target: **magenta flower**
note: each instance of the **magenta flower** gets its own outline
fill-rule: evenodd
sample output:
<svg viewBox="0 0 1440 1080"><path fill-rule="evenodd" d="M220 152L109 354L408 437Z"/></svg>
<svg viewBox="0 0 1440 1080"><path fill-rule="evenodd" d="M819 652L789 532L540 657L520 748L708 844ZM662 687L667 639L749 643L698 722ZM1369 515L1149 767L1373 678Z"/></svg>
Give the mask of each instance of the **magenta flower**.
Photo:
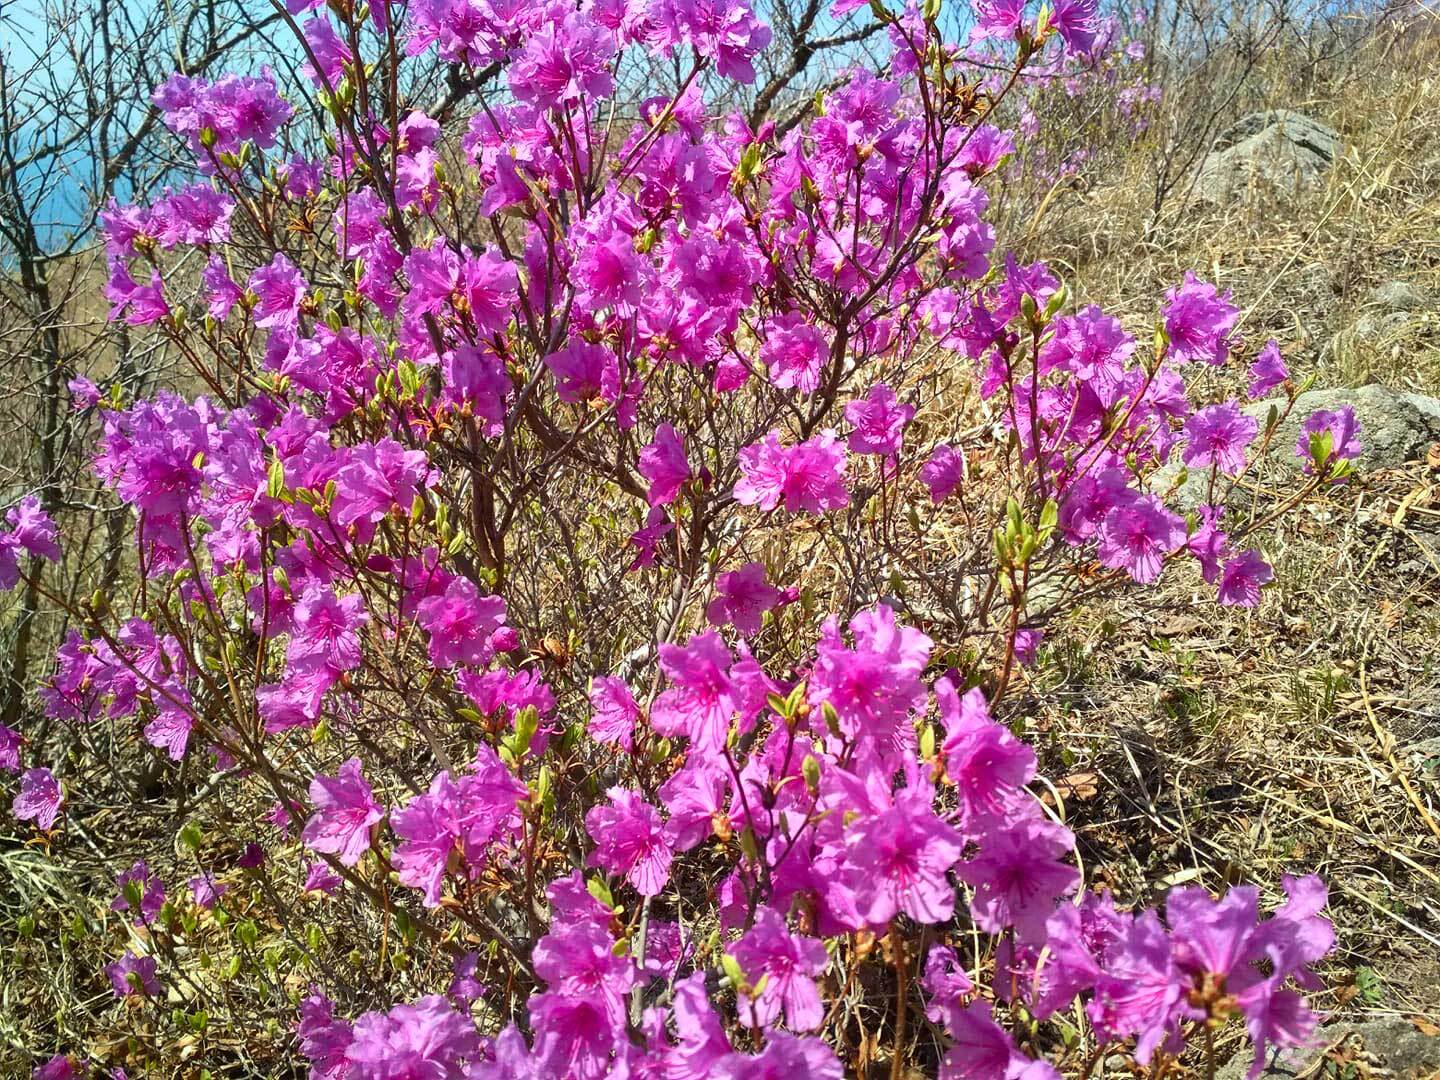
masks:
<svg viewBox="0 0 1440 1080"><path fill-rule="evenodd" d="M1186 525L1184 520L1170 511L1154 495L1145 495L1128 504L1112 508L1101 524L1098 536L1098 554L1101 564L1112 569L1124 569L1137 583L1148 584L1159 576L1165 557L1180 548L1186 542Z"/></svg>
<svg viewBox="0 0 1440 1080"><path fill-rule="evenodd" d="M1074 837L1068 830L1045 819L1031 818L987 833L981 838L978 855L958 866L955 873L975 890L970 912L983 930L997 934L1012 926L1022 941L1038 941L1044 939L1045 925L1060 898L1074 891L1080 880L1079 873L1061 859L1074 849Z"/></svg>
<svg viewBox="0 0 1440 1080"><path fill-rule="evenodd" d="M734 494L737 502L770 510L783 503L789 513L806 512L818 516L827 510L849 505L850 494L844 483L845 452L832 432L826 431L805 442L788 448L781 445L778 432L772 431L760 442L743 448L738 456L742 477L735 485Z"/></svg>
<svg viewBox="0 0 1440 1080"><path fill-rule="evenodd" d="M962 998L974 992L974 984L966 974L954 949L941 945L933 945L927 956L920 984L931 1000L925 1011L928 1018L938 1023L949 1007L960 1005Z"/></svg>
<svg viewBox="0 0 1440 1080"><path fill-rule="evenodd" d="M1224 564L1219 587L1219 603L1228 606L1253 607L1258 606L1261 587L1273 580L1273 571L1257 550L1249 549Z"/></svg>
<svg viewBox="0 0 1440 1080"><path fill-rule="evenodd" d="M343 884L343 880L324 860L317 860L308 864L305 879L302 885L302 892L316 892L326 895L333 895Z"/></svg>
<svg viewBox="0 0 1440 1080"><path fill-rule="evenodd" d="M934 686L936 701L946 735L940 749L948 778L955 784L959 796L963 827L972 834L989 820L1004 816L1013 803L1013 799L1035 776L1036 762L1033 750L1019 740L1003 725L992 721L982 690L973 688L958 698L950 680L941 678Z"/></svg>
<svg viewBox="0 0 1440 1080"><path fill-rule="evenodd" d="M1050 22L1070 50L1083 55L1091 53L1100 30L1097 0L1057 0L1051 13Z"/></svg>
<svg viewBox="0 0 1440 1080"><path fill-rule="evenodd" d="M608 930L608 922L554 920L552 931L537 942L533 952L533 961L536 973L551 989L569 996L590 998L602 1004L610 1026L623 1025L625 1021L625 998L637 981L635 965L629 957L615 955L615 942Z"/></svg>
<svg viewBox="0 0 1440 1080"><path fill-rule="evenodd" d="M584 97L598 98L608 96L615 86L608 65L615 51L614 38L585 13L571 12L560 21L547 21L529 36L524 49L509 67L509 85L517 99L545 108L576 104Z"/></svg>
<svg viewBox="0 0 1440 1080"><path fill-rule="evenodd" d="M473 1022L455 1011L442 996L430 995L410 1004L396 1005L387 1012L364 1013L354 1021L351 1041L345 1051L349 1080L462 1080L467 1074L466 1063L479 1059L481 1043Z"/></svg>
<svg viewBox="0 0 1440 1080"><path fill-rule="evenodd" d="M829 345L823 333L797 313L790 313L769 320L766 325L766 335L759 354L761 361L767 365L769 378L772 384L783 389L797 389L803 394L811 394L819 387L821 373L829 358Z"/></svg>
<svg viewBox="0 0 1440 1080"><path fill-rule="evenodd" d="M846 647L834 617L824 623L809 683L808 701L817 712L827 704L835 710L842 734L863 742L868 750L885 757L913 743L912 714L924 709L928 695L920 679L934 642L918 630L900 625L889 607L883 604L857 614L849 623L854 639L854 649Z"/></svg>
<svg viewBox="0 0 1440 1080"><path fill-rule="evenodd" d="M193 902L199 907L206 910L212 910L217 904L220 897L229 891L229 886L218 882L208 873L203 873L191 877L188 882Z"/></svg>
<svg viewBox="0 0 1440 1080"><path fill-rule="evenodd" d="M393 857L402 884L423 890L426 907L438 907L446 872L463 864L473 879L486 865L491 844L518 826L517 806L528 792L488 747L482 747L477 756L474 773L452 777L444 770L435 777L427 794L416 797L391 817L391 827L400 840Z"/></svg>
<svg viewBox="0 0 1440 1080"><path fill-rule="evenodd" d="M1290 376L1277 343L1274 339L1269 339L1250 368L1251 380L1248 391L1250 398L1259 398L1285 383Z"/></svg>
<svg viewBox="0 0 1440 1080"><path fill-rule="evenodd" d="M1352 407L1347 405L1335 410L1319 410L1309 416L1302 425L1295 452L1303 463L1302 472L1306 475L1322 475L1334 469L1338 463L1358 458L1362 448L1359 438L1360 425ZM1334 478L1334 483L1343 480L1341 476ZM1329 453L1325 453L1327 440Z"/></svg>
<svg viewBox="0 0 1440 1080"><path fill-rule="evenodd" d="M360 759L352 757L342 764L335 778L318 775L311 780L309 792L316 809L305 825L302 834L303 843L315 851L336 855L344 866L354 866L370 845L370 828L384 817L384 811L374 799L371 787L363 777Z"/></svg>
<svg viewBox="0 0 1440 1080"><path fill-rule="evenodd" d="M972 0L975 18L975 24L970 33L970 39L973 44L990 38L1007 42L1015 40L1017 32L1023 24L1026 0Z"/></svg>
<svg viewBox="0 0 1440 1080"><path fill-rule="evenodd" d="M368 618L363 596L357 593L338 598L329 587L315 584L308 587L295 607L294 624L287 650L287 660L298 671L311 671L323 669L335 674L351 670L361 664L362 656L359 631Z"/></svg>
<svg viewBox="0 0 1440 1080"><path fill-rule="evenodd" d="M641 529L635 531L628 539L628 544L636 549L637 553L628 568L627 572L632 572L640 568L650 566L655 563L661 540L674 530L674 524L667 518L663 507L652 507L647 514L646 523Z"/></svg>
<svg viewBox="0 0 1440 1080"><path fill-rule="evenodd" d="M1214 365L1223 364L1229 356L1230 344L1228 336L1238 322L1240 311L1231 301L1230 291L1220 294L1214 286L1199 279L1193 272L1187 271L1181 286L1166 291L1163 314L1166 333L1170 342L1167 355L1178 361L1202 361Z"/></svg>
<svg viewBox="0 0 1440 1080"><path fill-rule="evenodd" d="M633 746L635 724L639 716L639 709L628 685L622 679L606 676L596 676L590 681L589 700L593 711L587 729L591 737L602 743L617 744L629 753Z"/></svg>
<svg viewBox="0 0 1440 1080"><path fill-rule="evenodd" d="M640 451L638 470L650 483L645 497L651 507L665 505L673 501L692 472L686 457L683 439L671 424L662 424L657 427L654 441Z"/></svg>
<svg viewBox="0 0 1440 1080"><path fill-rule="evenodd" d="M758 633L761 627L763 614L781 602L784 593L767 582L764 565L753 561L736 570L719 575L716 584L717 595L706 608L707 619L713 626L732 624L747 638Z"/></svg>
<svg viewBox="0 0 1440 1080"><path fill-rule="evenodd" d="M1245 469L1246 450L1259 431L1259 422L1253 417L1246 415L1234 401L1202 408L1187 420L1184 427L1187 444L1183 453L1183 462L1189 467L1214 468L1224 475L1237 476Z"/></svg>
<svg viewBox="0 0 1440 1080"><path fill-rule="evenodd" d="M249 279L248 288L257 298L254 314L256 325L279 330L294 330L298 325L300 311L307 285L304 277L283 253L277 253L267 266L256 270Z"/></svg>
<svg viewBox="0 0 1440 1080"><path fill-rule="evenodd" d="M360 521L376 523L396 509L408 514L415 499L425 486L429 460L424 450L406 450L393 438L387 437L374 444L364 443L349 449L345 464L336 476L334 519L343 526Z"/></svg>
<svg viewBox="0 0 1440 1080"><path fill-rule="evenodd" d="M143 996L147 997L159 994L161 987L155 976L156 962L152 956L139 956L128 950L120 960L105 966L104 970L110 981L115 997Z"/></svg>
<svg viewBox="0 0 1440 1080"><path fill-rule="evenodd" d="M753 1025L769 1028L783 1015L785 1024L794 1031L810 1031L819 1027L824 1017L824 1007L813 978L822 974L828 964L828 955L822 941L790 933L782 914L767 906L758 911L755 924L729 949L751 984L757 984L764 978L764 985L757 996L742 995L741 1017Z"/></svg>
<svg viewBox="0 0 1440 1080"><path fill-rule="evenodd" d="M932 808L933 793L927 786L902 789L891 808L857 823L848 837L847 857L858 913L870 926L883 926L901 912L920 923L945 922L953 914L955 891L945 875L960 857L964 847L960 833L937 817Z"/></svg>
<svg viewBox="0 0 1440 1080"><path fill-rule="evenodd" d="M194 725L194 719L188 710L176 707L173 703L165 701L157 714L145 727L143 732L146 742L155 748L165 750L172 761L183 761L188 745L189 737Z"/></svg>
<svg viewBox="0 0 1440 1080"><path fill-rule="evenodd" d="M41 1065L37 1066L31 1073L31 1080L78 1080L81 1075L76 1069L74 1062L68 1055L56 1054Z"/></svg>
<svg viewBox="0 0 1440 1080"><path fill-rule="evenodd" d="M224 261L219 255L211 255L201 275L201 280L207 305L207 313L217 321L223 321L234 307L243 297L243 293L230 277Z"/></svg>
<svg viewBox="0 0 1440 1080"><path fill-rule="evenodd" d="M848 441L848 448L852 453L892 455L899 452L904 430L916 412L913 406L899 403L890 387L882 383L872 387L866 398L853 400L846 405L844 412L845 419L854 427Z"/></svg>
<svg viewBox="0 0 1440 1080"><path fill-rule="evenodd" d="M318 991L303 999L299 1006L299 1020L296 1029L302 1055L311 1063L311 1080L343 1080L347 1072L346 1053L353 1039L353 1030L349 1023L334 1017L334 1003Z"/></svg>
<svg viewBox="0 0 1440 1080"><path fill-rule="evenodd" d="M660 735L689 737L696 749L706 753L717 751L723 746L737 706L736 691L727 673L734 659L717 633L708 631L690 639L684 647L667 643L659 645L659 667L673 685L656 698L651 708L651 725Z"/></svg>
<svg viewBox="0 0 1440 1080"><path fill-rule="evenodd" d="M115 912L132 911L135 926L142 926L155 920L165 902L165 889L162 879L152 872L144 860L140 860L117 876L116 883L118 894L110 907Z"/></svg>
<svg viewBox="0 0 1440 1080"><path fill-rule="evenodd" d="M38 496L29 495L7 511L6 518L11 527L10 538L29 554L52 561L59 561L62 555L58 542L59 530L46 511L42 508Z"/></svg>
<svg viewBox="0 0 1440 1080"><path fill-rule="evenodd" d="M659 812L634 791L615 786L607 792L611 805L594 807L586 814L586 829L597 845L589 863L612 873L623 874L642 896L657 896L666 884L673 855L666 837Z"/></svg>
<svg viewBox="0 0 1440 1080"><path fill-rule="evenodd" d="M506 605L503 598L493 595L482 596L468 578L458 577L449 583L444 593L421 600L417 608L415 621L429 636L429 653L431 661L437 667L448 668L460 663L481 667L493 657L492 637L506 619Z"/></svg>
<svg viewBox="0 0 1440 1080"><path fill-rule="evenodd" d="M603 346L576 339L560 350L547 356L544 362L554 376L557 396L564 402L582 404L598 398L613 402L619 395L619 363L615 354Z"/></svg>
<svg viewBox="0 0 1440 1080"><path fill-rule="evenodd" d="M920 470L919 477L928 489L932 503L938 505L951 495L960 485L964 476L966 465L963 451L947 444L940 444L933 449L929 458Z"/></svg>
<svg viewBox="0 0 1440 1080"><path fill-rule="evenodd" d="M953 1042L944 1055L939 1073L939 1080L1059 1080L1059 1074L1046 1063L1032 1061L1019 1052L1008 1032L993 1020L990 1003L978 1001L964 1007L953 1006L943 1010L944 1025Z"/></svg>
<svg viewBox="0 0 1440 1080"><path fill-rule="evenodd" d="M7 726L0 724L0 769L11 772L19 772L21 764L20 755L20 748L22 741L20 734Z"/></svg>
<svg viewBox="0 0 1440 1080"><path fill-rule="evenodd" d="M50 769L41 767L27 770L21 774L19 790L12 804L12 810L17 820L33 820L38 829L45 832L52 828L62 805L63 798L59 784Z"/></svg>

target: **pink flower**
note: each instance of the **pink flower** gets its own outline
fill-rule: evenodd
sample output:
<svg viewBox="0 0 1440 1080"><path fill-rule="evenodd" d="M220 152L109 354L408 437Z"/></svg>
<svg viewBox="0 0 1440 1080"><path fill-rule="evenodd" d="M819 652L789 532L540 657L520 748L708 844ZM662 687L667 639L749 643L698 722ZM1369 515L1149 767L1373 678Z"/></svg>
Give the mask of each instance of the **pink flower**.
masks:
<svg viewBox="0 0 1440 1080"><path fill-rule="evenodd" d="M1008 42L1014 40L1017 32L1023 23L1026 0L972 0L975 16L975 24L970 33L971 43L992 39Z"/></svg>
<svg viewBox="0 0 1440 1080"><path fill-rule="evenodd" d="M352 757L343 764L334 778L317 774L311 781L309 792L316 809L305 825L302 835L303 842L314 851L336 855L344 866L354 866L369 847L371 826L383 819L384 811L374 799L371 787L363 777L360 759Z"/></svg>
<svg viewBox="0 0 1440 1080"><path fill-rule="evenodd" d="M823 511L848 506L850 497L844 483L845 453L832 432L827 431L803 443L790 447L781 446L778 432L772 431L760 442L743 448L738 455L742 478L735 484L734 495L738 503L772 510L783 502L789 513L806 512L819 516Z"/></svg>
<svg viewBox="0 0 1440 1080"><path fill-rule="evenodd" d="M926 463L922 467L918 476L929 490L932 503L938 505L951 495L961 484L966 466L963 450L941 443L935 447Z"/></svg>
<svg viewBox="0 0 1440 1080"><path fill-rule="evenodd" d="M1054 27L1070 50L1080 54L1089 54L1094 47L1099 31L1098 0L1057 0L1050 18L1050 25Z"/></svg>
<svg viewBox="0 0 1440 1080"><path fill-rule="evenodd" d="M1112 569L1125 569L1137 583L1148 584L1159 576L1165 556L1179 549L1187 541L1185 520L1172 513L1154 496L1146 494L1128 505L1116 506L1105 516L1099 531L1098 555L1102 564Z"/></svg>
<svg viewBox="0 0 1440 1080"><path fill-rule="evenodd" d="M1166 292L1163 314L1166 333L1170 342L1167 356L1178 361L1204 361L1213 365L1223 364L1228 358L1230 347L1228 336L1238 322L1240 311L1231 301L1231 292L1218 293L1215 286L1201 280L1192 272L1186 271L1182 285Z"/></svg>
<svg viewBox="0 0 1440 1080"><path fill-rule="evenodd" d="M872 387L865 399L851 400L844 409L845 419L855 427L848 440L848 448L852 453L893 455L899 452L904 429L916 413L913 406L899 403L890 387L882 383Z"/></svg>
<svg viewBox="0 0 1440 1080"><path fill-rule="evenodd" d="M936 923L946 921L953 913L955 893L945 874L960 857L964 846L960 833L937 817L932 808L933 790L923 786L903 789L889 809L858 822L847 838L847 859L858 912L870 926L884 926L900 912L921 923Z"/></svg>
<svg viewBox="0 0 1440 1080"><path fill-rule="evenodd" d="M139 956L128 950L120 960L105 966L105 973L109 977L115 997L143 996L147 997L159 994L161 987L155 976L156 962L152 956Z"/></svg>
<svg viewBox="0 0 1440 1080"><path fill-rule="evenodd" d="M882 604L854 616L849 625L854 638L854 649L846 646L833 616L823 625L809 682L808 700L817 712L827 705L835 710L841 733L862 743L865 749L886 758L914 742L912 715L925 707L928 697L920 676L926 665L933 642L920 631L898 624L891 608Z"/></svg>
<svg viewBox="0 0 1440 1080"><path fill-rule="evenodd" d="M1226 402L1201 409L1186 421L1184 428L1187 444L1183 453L1183 460L1186 466L1216 469L1225 475L1238 476L1245 469L1246 449L1258 433L1259 421L1243 413L1235 402Z"/></svg>
<svg viewBox="0 0 1440 1080"><path fill-rule="evenodd" d="M640 451L638 467L640 474L650 482L646 497L650 507L665 505L673 501L692 472L686 457L683 439L671 424L662 424L657 427L654 441Z"/></svg>
<svg viewBox="0 0 1440 1080"><path fill-rule="evenodd" d="M767 582L764 565L753 561L737 570L719 575L716 584L717 595L706 608L707 620L713 625L733 624L745 637L753 636L761 629L763 613L780 603L784 594Z"/></svg>
<svg viewBox="0 0 1440 1080"><path fill-rule="evenodd" d="M367 620L363 596L357 593L338 598L329 587L313 583L306 590L295 607L294 624L287 650L287 659L296 670L302 672L323 669L334 675L351 670L361 663L362 656L359 631Z"/></svg>
<svg viewBox="0 0 1440 1080"><path fill-rule="evenodd" d="M19 754L22 739L18 732L0 723L0 769L12 772L19 772L21 763Z"/></svg>
<svg viewBox="0 0 1440 1080"><path fill-rule="evenodd" d="M672 853L667 841L659 812L634 791L617 787L608 790L610 805L593 807L586 815L586 828L597 846L589 862L612 873L623 874L642 896L657 896L668 882Z"/></svg>
<svg viewBox="0 0 1440 1080"><path fill-rule="evenodd" d="M191 890L193 902L200 908L208 910L213 909L221 896L229 890L229 886L222 883L217 883L209 873L190 877L188 884Z"/></svg>
<svg viewBox="0 0 1440 1080"><path fill-rule="evenodd" d="M546 357L544 362L555 378L557 396L564 402L582 404L597 398L613 402L619 395L619 364L615 354L603 346L577 339L572 341L564 348Z"/></svg>
<svg viewBox="0 0 1440 1080"><path fill-rule="evenodd" d="M342 526L361 521L376 523L396 509L408 514L416 497L424 488L428 470L428 458L424 450L405 450L394 438L387 437L374 444L364 443L352 448L336 478L334 518Z"/></svg>
<svg viewBox="0 0 1440 1080"><path fill-rule="evenodd" d="M316 892L326 895L333 895L343 884L343 878L336 874L327 863L322 860L316 860L308 865L305 880L302 885L302 892Z"/></svg>
<svg viewBox="0 0 1440 1080"><path fill-rule="evenodd" d="M605 676L596 676L591 680L589 699L593 712L587 729L590 736L600 742L619 744L627 753L633 748L634 726L639 716L639 709L627 684L622 679Z"/></svg>
<svg viewBox="0 0 1440 1080"><path fill-rule="evenodd" d="M536 943L533 953L534 972L552 989L562 994L593 999L602 1005L610 1026L625 1024L625 996L637 982L635 965L629 957L615 955L615 942L608 930L608 921L552 920L552 930Z"/></svg>
<svg viewBox="0 0 1440 1080"><path fill-rule="evenodd" d="M29 495L7 511L6 518L11 527L9 535L16 544L31 555L53 561L59 561L62 555L58 542L58 528L48 514L42 507L37 496Z"/></svg>
<svg viewBox="0 0 1440 1080"><path fill-rule="evenodd" d="M281 330L292 330L296 328L307 285L304 277L283 253L277 253L267 266L256 270L249 280L249 290L258 297L254 313L256 325Z"/></svg>
<svg viewBox="0 0 1440 1080"><path fill-rule="evenodd" d="M1003 725L992 721L982 690L974 687L959 698L950 681L942 678L934 686L936 703L946 733L940 748L947 775L957 788L964 829L973 834L988 821L1003 817L1013 804L1013 800L1035 776L1036 762L1033 750L1019 740Z"/></svg>
<svg viewBox="0 0 1440 1080"><path fill-rule="evenodd" d="M1259 398L1285 383L1290 376L1277 343L1274 339L1269 339L1250 368L1251 380L1248 390L1250 398Z"/></svg>
<svg viewBox="0 0 1440 1080"><path fill-rule="evenodd" d="M296 1029L301 1052L311 1065L311 1080L343 1080L349 1070L344 1057L354 1037L350 1023L334 1017L334 1003L322 994L314 993L302 1000L299 1007L299 1022Z"/></svg>
<svg viewBox="0 0 1440 1080"><path fill-rule="evenodd" d="M615 51L614 39L604 28L583 13L571 12L560 21L548 21L530 35L521 54L511 63L509 70L510 87L517 99L545 108L575 104L585 97L598 98L608 96L615 86L607 65Z"/></svg>
<svg viewBox="0 0 1440 1080"><path fill-rule="evenodd" d="M1302 425L1296 448L1297 457L1303 462L1302 471L1305 475L1325 475L1335 470L1339 463L1357 458L1363 448L1359 439L1360 425L1352 407L1347 405L1335 410L1319 410L1309 416ZM1333 482L1340 482L1345 477L1343 473L1334 477Z"/></svg>
<svg viewBox="0 0 1440 1080"><path fill-rule="evenodd" d="M134 910L134 924L139 927L155 920L165 902L165 887L160 877L152 872L144 860L140 860L116 877L116 886L120 893L111 904L111 910L117 912Z"/></svg>
<svg viewBox="0 0 1440 1080"><path fill-rule="evenodd" d="M168 702L162 702L159 712L145 727L143 732L146 742L155 748L165 750L172 761L178 762L184 759L194 722L193 717L187 709L179 708Z"/></svg>
<svg viewBox="0 0 1440 1080"><path fill-rule="evenodd" d="M52 828L63 802L60 787L51 770L42 767L27 770L21 774L19 791L12 803L12 810L17 820L33 820L38 830L47 831Z"/></svg>
<svg viewBox="0 0 1440 1080"><path fill-rule="evenodd" d="M628 544L636 549L637 553L628 568L628 572L655 564L660 541L674 530L674 525L666 516L664 509L660 507L652 507L646 516L646 524L629 537Z"/></svg>
<svg viewBox="0 0 1440 1080"><path fill-rule="evenodd" d="M803 395L813 393L819 386L821 373L829 357L829 345L823 333L799 314L790 313L769 320L766 325L766 336L759 353L761 361L767 365L771 384L783 389L797 388Z"/></svg>
<svg viewBox="0 0 1440 1080"><path fill-rule="evenodd" d="M442 996L430 995L410 1004L396 1005L387 1012L367 1012L354 1021L351 1040L345 1052L349 1080L462 1080L467 1074L466 1063L480 1060L481 1042L473 1021L455 1011Z"/></svg>
<svg viewBox="0 0 1440 1080"><path fill-rule="evenodd" d="M503 598L493 595L482 596L468 578L456 577L442 594L423 599L416 609L416 623L429 634L429 656L434 665L444 669L463 663L479 667L488 663L493 655L491 640L506 618L506 605Z"/></svg>
<svg viewBox="0 0 1440 1080"><path fill-rule="evenodd" d="M659 645L659 668L674 685L656 698L651 709L651 725L660 735L689 737L696 749L706 752L717 751L723 745L737 705L736 692L728 674L733 658L717 633L708 631L691 638L684 647L668 643Z"/></svg>
<svg viewBox="0 0 1440 1080"><path fill-rule="evenodd" d="M828 965L828 955L822 941L790 933L782 915L769 906L760 908L754 924L730 949L751 984L766 980L757 997L742 996L740 1011L742 1021L767 1028L783 1016L785 1024L794 1031L810 1031L819 1027L824 1018L824 1008L813 977L821 975Z"/></svg>
<svg viewBox="0 0 1440 1080"><path fill-rule="evenodd" d="M1079 873L1060 859L1074 849L1074 837L1067 829L1043 819L1033 818L985 833L979 842L979 852L956 868L956 875L975 889L970 910L978 925L988 933L998 934L1012 926L1023 941L1043 941L1046 923L1060 898L1072 892L1080 881Z"/></svg>
<svg viewBox="0 0 1440 1080"><path fill-rule="evenodd" d="M517 809L529 790L511 774L493 750L483 744L474 763L474 772L452 778L447 770L436 775L427 794L413 798L405 808L392 815L391 826L400 841L393 858L402 884L424 890L424 904L429 907L438 907L444 876L455 865L451 856L459 856L472 879L486 866L492 844L513 832L520 825Z"/></svg>
<svg viewBox="0 0 1440 1080"><path fill-rule="evenodd" d="M1273 571L1257 550L1249 549L1225 563L1219 586L1219 603L1228 606L1254 607L1258 605L1261 587L1273 579Z"/></svg>

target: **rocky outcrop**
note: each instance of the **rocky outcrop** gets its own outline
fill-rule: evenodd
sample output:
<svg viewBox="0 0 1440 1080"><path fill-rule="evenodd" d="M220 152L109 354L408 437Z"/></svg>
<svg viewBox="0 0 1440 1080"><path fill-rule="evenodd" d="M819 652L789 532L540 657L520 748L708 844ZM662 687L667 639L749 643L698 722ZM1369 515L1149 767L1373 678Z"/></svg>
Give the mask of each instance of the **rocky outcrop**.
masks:
<svg viewBox="0 0 1440 1080"><path fill-rule="evenodd" d="M1316 185L1337 159L1342 144L1337 131L1312 118L1290 110L1268 110L1247 115L1223 133L1200 166L1195 189L1200 198L1219 204L1237 201L1260 187L1283 195Z"/></svg>

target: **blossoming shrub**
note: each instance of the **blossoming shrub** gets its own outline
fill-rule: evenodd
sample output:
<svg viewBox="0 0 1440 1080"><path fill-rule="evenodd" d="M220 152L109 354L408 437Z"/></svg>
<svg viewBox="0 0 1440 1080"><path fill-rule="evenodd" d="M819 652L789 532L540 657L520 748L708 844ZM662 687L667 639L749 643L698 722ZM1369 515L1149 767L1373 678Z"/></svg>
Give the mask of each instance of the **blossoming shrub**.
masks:
<svg viewBox="0 0 1440 1080"><path fill-rule="evenodd" d="M268 72L206 81L175 74L154 96L168 126L196 155L196 179L148 206L113 206L104 219L113 314L184 354L206 393L128 402L77 379L76 405L102 414L95 471L133 511L137 577L128 595L50 596L75 625L38 697L75 752L39 765L49 741L0 730L0 767L18 773L13 812L63 852L68 820L101 792L134 800L111 762L145 760L180 813L153 861L116 865L112 962L92 976L149 1035L102 1061L92 1047L62 1047L37 1073L162 1069L178 1033L251 1033L272 1018L271 1073L286 1055L322 1078L840 1075L876 1066L965 1078L1045 1077L1121 1052L1158 1069L1236 1018L1256 1049L1303 1042L1314 1023L1301 995L1332 939L1317 878L1284 879L1287 902L1264 915L1256 889L1176 889L1153 911L1087 890L1070 830L1030 791L1038 761L1012 729L1018 673L1079 601L1198 570L1210 603L1253 607L1272 574L1256 541L1270 515L1227 513L1228 494L1263 461L1282 416L1204 399L1205 373L1244 352L1233 299L1191 274L1167 292L1141 338L1095 306L1072 311L1056 273L998 252L985 216L1006 134L983 121L993 104L926 10L874 7L894 50L884 75L857 69L789 134L709 115L699 87L710 77L745 81L770 34L741 2L506 6L430 0L292 12L325 141L306 135ZM1083 4L978 13L1018 74L1041 58L1094 45L1096 11ZM503 72L455 131L403 100L411 57L435 53L462 73ZM1353 413L1312 416L1296 449L1305 468L1275 515L1345 476L1358 449ZM21 555L57 560L62 538L32 501L0 533L0 585L21 579ZM681 90L634 106L609 97L627 52L673 57ZM1251 396L1294 392L1273 343L1251 358ZM1158 470L1173 460L1200 477L1204 506L1182 515Z"/></svg>

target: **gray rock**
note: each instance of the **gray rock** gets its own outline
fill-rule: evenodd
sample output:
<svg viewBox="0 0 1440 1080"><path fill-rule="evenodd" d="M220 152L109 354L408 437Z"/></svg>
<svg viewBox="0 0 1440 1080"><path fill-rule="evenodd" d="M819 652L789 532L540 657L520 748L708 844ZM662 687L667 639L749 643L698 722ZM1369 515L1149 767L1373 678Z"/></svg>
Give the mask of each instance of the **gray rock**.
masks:
<svg viewBox="0 0 1440 1080"><path fill-rule="evenodd" d="M1424 456L1432 444L1440 440L1440 400L1415 393L1394 390L1376 383L1352 389L1311 390L1300 395L1268 445L1263 475L1281 480L1298 472L1302 464L1294 452L1303 422L1317 410L1335 410L1347 404L1354 408L1360 427L1359 437L1363 449L1356 462L1356 472L1364 473L1397 466ZM1209 475L1197 471L1169 498L1173 506L1190 510L1204 501ZM1272 405L1283 415L1286 404L1284 398L1248 403L1242 409L1259 420L1263 428ZM1151 489L1162 494L1169 490L1179 472L1178 453L1175 462L1156 473ZM1253 468L1248 478L1254 478L1257 471Z"/></svg>
<svg viewBox="0 0 1440 1080"><path fill-rule="evenodd" d="M1428 310L1431 305L1428 293L1420 287L1409 282L1398 280L1391 280L1370 291L1368 299L1371 304L1389 313L1416 312Z"/></svg>
<svg viewBox="0 0 1440 1080"><path fill-rule="evenodd" d="M1341 138L1333 128L1300 113L1289 110L1269 110L1247 115L1222 134L1201 164L1195 187L1199 197L1222 204L1236 200L1255 187L1267 187L1280 192L1290 192L1316 185L1340 153Z"/></svg>
<svg viewBox="0 0 1440 1080"><path fill-rule="evenodd" d="M1424 1035L1407 1021L1400 1019L1384 1019L1358 1023L1329 1025L1319 1030L1316 1047L1282 1051L1272 1056L1261 1076L1270 1080L1307 1076L1321 1077L1334 1075L1383 1076L1390 1080L1426 1080L1440 1071L1440 1037ZM1244 1080L1251 1062L1250 1056L1242 1052L1216 1071L1216 1080ZM1325 1069L1326 1059L1336 1064L1335 1068Z"/></svg>

